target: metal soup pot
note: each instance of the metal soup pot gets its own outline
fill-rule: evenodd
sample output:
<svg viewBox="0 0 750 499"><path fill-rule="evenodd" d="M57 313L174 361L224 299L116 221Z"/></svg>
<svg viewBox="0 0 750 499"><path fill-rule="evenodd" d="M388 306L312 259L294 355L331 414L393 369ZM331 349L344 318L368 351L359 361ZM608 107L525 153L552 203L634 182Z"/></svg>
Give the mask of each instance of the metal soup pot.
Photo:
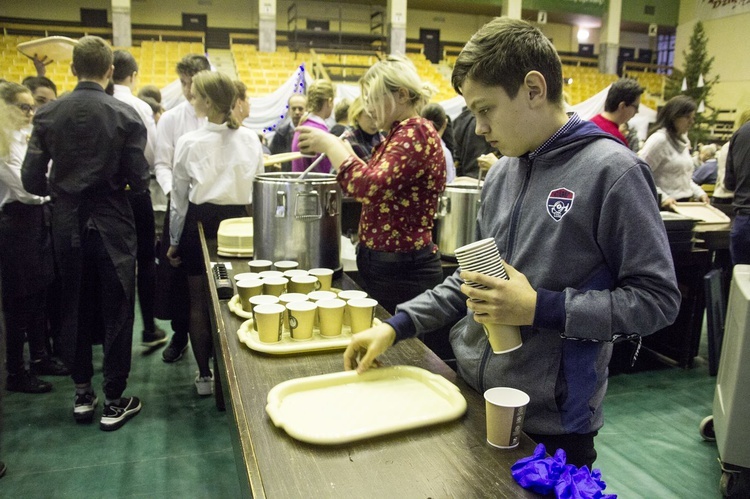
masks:
<svg viewBox="0 0 750 499"><path fill-rule="evenodd" d="M471 184L449 184L441 195L439 199L434 228L433 239L438 246L442 256L451 259L455 259L455 249L475 241L475 234L476 220L479 207L482 189L475 178Z"/></svg>
<svg viewBox="0 0 750 499"><path fill-rule="evenodd" d="M291 260L299 262L300 268L306 269L322 267L337 270L341 269L340 255L341 245L341 215L342 193L334 174L310 173L301 181L299 171L256 174L253 189L253 203L254 221L253 226L254 258L274 261Z"/></svg>

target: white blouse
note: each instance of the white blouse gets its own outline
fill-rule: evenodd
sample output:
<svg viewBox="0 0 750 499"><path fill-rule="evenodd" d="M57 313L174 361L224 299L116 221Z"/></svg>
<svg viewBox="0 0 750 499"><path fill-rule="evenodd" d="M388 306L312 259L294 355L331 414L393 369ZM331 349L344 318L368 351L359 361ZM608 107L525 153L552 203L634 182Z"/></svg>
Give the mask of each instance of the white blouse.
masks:
<svg viewBox="0 0 750 499"><path fill-rule="evenodd" d="M694 165L690 152L690 145L686 135L679 142L672 139L666 129L662 128L654 132L646 141L638 153L639 157L649 165L652 171L657 191L663 198L670 197L675 199L690 198L698 198L706 193L696 184L692 180Z"/></svg>
<svg viewBox="0 0 750 499"><path fill-rule="evenodd" d="M189 203L197 204L210 203L220 205L246 205L252 202L253 182L256 174L264 172L262 147L257 134L252 130L242 127L236 130L229 129L226 123L220 125L208 123L205 127L185 134L177 142L174 157L170 218L170 245L178 246L182 234Z"/></svg>
<svg viewBox="0 0 750 499"><path fill-rule="evenodd" d="M155 176L165 195L171 194L172 186L172 169L174 162L175 147L180 137L186 133L203 127L207 122L206 118L198 118L193 107L190 102L186 101L162 114L157 126L156 131L156 141L154 149L155 158L154 163Z"/></svg>
<svg viewBox="0 0 750 499"><path fill-rule="evenodd" d="M14 131L8 156L4 158L0 158L0 208L7 203L18 201L25 204L38 205L48 201L49 197L44 197L35 195L28 192L23 188L21 177L21 169L26 153L29 134L25 131Z"/></svg>

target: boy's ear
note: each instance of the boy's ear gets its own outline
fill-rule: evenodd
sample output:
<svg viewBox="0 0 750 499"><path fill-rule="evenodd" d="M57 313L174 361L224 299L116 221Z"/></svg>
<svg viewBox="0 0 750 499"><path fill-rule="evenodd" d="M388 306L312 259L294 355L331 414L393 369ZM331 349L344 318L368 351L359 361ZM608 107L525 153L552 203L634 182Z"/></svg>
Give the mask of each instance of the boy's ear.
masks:
<svg viewBox="0 0 750 499"><path fill-rule="evenodd" d="M547 85L544 77L539 71L530 71L526 76L524 80L523 89L531 105L535 107L538 105L546 103L547 97Z"/></svg>

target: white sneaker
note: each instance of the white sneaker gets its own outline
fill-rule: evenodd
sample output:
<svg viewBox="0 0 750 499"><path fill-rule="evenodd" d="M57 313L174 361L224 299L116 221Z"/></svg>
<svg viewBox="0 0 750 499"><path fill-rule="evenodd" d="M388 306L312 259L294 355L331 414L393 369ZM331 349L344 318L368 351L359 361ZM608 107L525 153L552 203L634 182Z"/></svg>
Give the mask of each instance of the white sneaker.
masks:
<svg viewBox="0 0 750 499"><path fill-rule="evenodd" d="M213 374L213 370L210 376L201 377L199 372L196 373L195 384L198 395L203 396L208 396L213 394L214 383Z"/></svg>

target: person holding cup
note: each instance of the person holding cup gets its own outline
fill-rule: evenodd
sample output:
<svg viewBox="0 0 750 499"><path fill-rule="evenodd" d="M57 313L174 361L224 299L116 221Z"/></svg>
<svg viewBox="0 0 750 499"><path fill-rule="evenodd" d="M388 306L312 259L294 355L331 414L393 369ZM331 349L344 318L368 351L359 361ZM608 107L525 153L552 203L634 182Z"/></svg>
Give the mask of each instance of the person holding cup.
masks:
<svg viewBox="0 0 750 499"><path fill-rule="evenodd" d="M493 238L500 252L508 279L460 269L440 285L397 307L396 315L377 326L354 335L344 355L345 368L363 372L394 342L452 325L450 337L459 375L478 392L501 386L522 390L530 398L524 414L523 431L550 450L565 449L568 464L591 466L596 458L594 438L603 424L603 404L613 340L620 338L639 339L672 323L679 312L680 297L665 229L660 217L654 182L648 165L610 135L574 114L566 114L563 101L561 60L552 44L539 29L522 20L495 18L480 29L465 46L455 62L451 81L476 118L476 131L504 155L486 177L476 224L477 239ZM493 354L482 325L503 324L521 326L522 347L506 353Z"/></svg>
<svg viewBox="0 0 750 499"><path fill-rule="evenodd" d="M338 173L337 179L345 193L363 204L358 228L357 267L366 291L392 314L397 305L442 282L443 274L437 246L432 242L432 231L438 199L446 185L446 171L441 139L431 122L421 117L419 113L432 94L431 89L421 81L413 64L403 56L390 55L369 69L361 80L360 85L367 112L373 117L378 128L388 132L386 139L376 147L370 159L365 162L355 154L350 144L337 137L308 126L298 127L300 150L306 153L325 153Z"/></svg>

